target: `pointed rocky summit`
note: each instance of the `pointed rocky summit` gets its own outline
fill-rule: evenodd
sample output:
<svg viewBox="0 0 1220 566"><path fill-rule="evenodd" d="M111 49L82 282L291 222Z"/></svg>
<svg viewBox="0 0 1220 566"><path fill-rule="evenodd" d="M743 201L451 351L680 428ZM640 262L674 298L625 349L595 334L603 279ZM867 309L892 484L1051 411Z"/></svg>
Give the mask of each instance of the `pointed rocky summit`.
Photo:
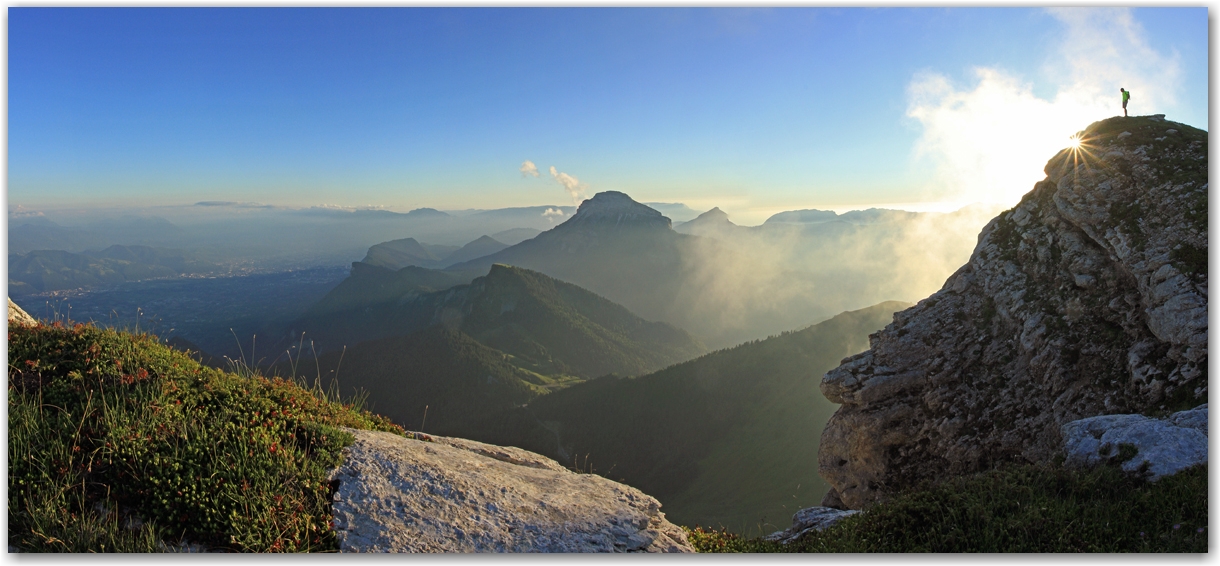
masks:
<svg viewBox="0 0 1220 566"><path fill-rule="evenodd" d="M1016 206L985 226L970 261L949 278L940 291L894 317L893 323L871 337L871 349L850 358L825 375L820 388L827 399L842 405L824 429L820 442L819 473L832 487L824 504L857 509L922 481L978 472L1006 463L1047 463L1064 454L1063 424L1087 417L1128 413L1158 416L1208 402L1208 132L1156 116L1100 120L1082 132L1082 150L1063 149L1045 166L1047 176Z"/></svg>

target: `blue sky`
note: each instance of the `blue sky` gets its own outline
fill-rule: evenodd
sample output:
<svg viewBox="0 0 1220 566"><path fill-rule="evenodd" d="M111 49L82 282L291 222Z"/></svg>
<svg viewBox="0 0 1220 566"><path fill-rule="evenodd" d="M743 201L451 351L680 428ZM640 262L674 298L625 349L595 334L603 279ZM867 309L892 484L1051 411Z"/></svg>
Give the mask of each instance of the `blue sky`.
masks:
<svg viewBox="0 0 1220 566"><path fill-rule="evenodd" d="M1131 9L1054 12L1029 8L907 9L133 9L9 8L8 195L10 207L183 204L204 200L241 200L275 204L458 208L567 204L602 190L621 190L642 201L686 202L698 210L719 206L742 224L756 224L778 210L906 204L909 209L980 200L1003 201L1032 187L1024 172L1036 175L1062 139L1098 118L1119 113L1117 87L1133 90L1132 114L1160 113L1197 127L1207 128L1207 9ZM549 171L551 167L577 180L575 200ZM526 159L538 165L540 176L523 176L518 170ZM962 124L996 124L992 131L972 132ZM1002 181L985 181L988 171L1003 171ZM994 189L1014 176L1017 188Z"/></svg>

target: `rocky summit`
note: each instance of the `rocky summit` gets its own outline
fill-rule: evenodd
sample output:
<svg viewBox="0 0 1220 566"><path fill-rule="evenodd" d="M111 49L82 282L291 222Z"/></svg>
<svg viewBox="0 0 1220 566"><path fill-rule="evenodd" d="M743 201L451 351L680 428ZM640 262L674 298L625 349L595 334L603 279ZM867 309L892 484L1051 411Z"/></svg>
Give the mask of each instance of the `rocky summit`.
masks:
<svg viewBox="0 0 1220 566"><path fill-rule="evenodd" d="M568 229L573 229L594 226L603 227L618 226L646 227L668 229L672 226L670 219L664 216L658 211L635 201L624 193L616 191L604 191L581 203L576 214L562 225Z"/></svg>
<svg viewBox="0 0 1220 566"><path fill-rule="evenodd" d="M1137 413L1156 416L1196 406L1207 400L1208 133L1158 116L1103 119L1080 133L1081 148L1061 150L1045 167L1046 176L1016 207L999 215L984 228L969 262L950 277L940 291L894 317L894 322L870 338L871 350L849 358L824 376L820 389L827 398L841 405L822 432L818 472L832 487L822 504L855 510L920 481L985 470L1003 462L1046 462L1063 452L1062 426L1074 420L1106 414Z"/></svg>

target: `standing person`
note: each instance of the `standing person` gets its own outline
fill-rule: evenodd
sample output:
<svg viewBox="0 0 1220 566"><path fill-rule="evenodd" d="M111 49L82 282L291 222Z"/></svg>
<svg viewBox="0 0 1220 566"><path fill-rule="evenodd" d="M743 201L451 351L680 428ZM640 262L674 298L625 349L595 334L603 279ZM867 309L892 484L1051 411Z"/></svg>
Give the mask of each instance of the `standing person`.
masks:
<svg viewBox="0 0 1220 566"><path fill-rule="evenodd" d="M1122 106L1124 113L1124 117L1127 117L1127 104L1130 97L1130 93L1124 89L1125 88L1120 87L1120 91L1122 94Z"/></svg>

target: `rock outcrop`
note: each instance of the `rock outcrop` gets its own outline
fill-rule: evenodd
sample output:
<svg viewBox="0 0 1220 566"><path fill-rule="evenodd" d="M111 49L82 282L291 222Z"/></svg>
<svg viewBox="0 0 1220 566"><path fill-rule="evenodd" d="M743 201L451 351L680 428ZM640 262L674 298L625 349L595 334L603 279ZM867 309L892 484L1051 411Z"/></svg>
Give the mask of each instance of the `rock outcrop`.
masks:
<svg viewBox="0 0 1220 566"><path fill-rule="evenodd" d="M573 473L544 457L519 449L487 445L467 440L432 437L430 442L400 437L389 433L349 430L357 440L344 451L344 463L331 474L339 483L333 509L340 548L343 552L693 552L682 529L666 521L657 500L635 489L598 476Z"/></svg>
<svg viewBox="0 0 1220 566"><path fill-rule="evenodd" d="M1206 463L1208 459L1208 410L1205 404L1191 410L1178 412L1165 419L1156 419L1137 414L1103 415L1070 422L1062 426L1067 466L1092 467L1116 460L1125 472L1144 474L1153 481L1199 464Z"/></svg>
<svg viewBox="0 0 1220 566"><path fill-rule="evenodd" d="M796 541L809 532L823 530L837 523L843 519L860 512L855 510L841 510L830 507L818 506L803 509L794 514L791 527L783 531L779 531L763 537L766 540L786 544Z"/></svg>
<svg viewBox="0 0 1220 566"><path fill-rule="evenodd" d="M8 300L8 323L11 327L13 325L28 326L37 326L38 322L13 302L10 297Z"/></svg>
<svg viewBox="0 0 1220 566"><path fill-rule="evenodd" d="M948 279L940 291L894 317L894 322L871 338L871 348L824 375L821 387L826 398L842 405L823 430L818 471L832 487L826 501L856 509L924 480L980 471L1002 462L1046 462L1063 450L1062 425L1101 414L1169 412L1207 401L1208 132L1155 117L1111 118L1091 124L1082 134L1081 150L1064 149L1046 164L1047 176L1015 206L986 225L969 262Z"/></svg>

